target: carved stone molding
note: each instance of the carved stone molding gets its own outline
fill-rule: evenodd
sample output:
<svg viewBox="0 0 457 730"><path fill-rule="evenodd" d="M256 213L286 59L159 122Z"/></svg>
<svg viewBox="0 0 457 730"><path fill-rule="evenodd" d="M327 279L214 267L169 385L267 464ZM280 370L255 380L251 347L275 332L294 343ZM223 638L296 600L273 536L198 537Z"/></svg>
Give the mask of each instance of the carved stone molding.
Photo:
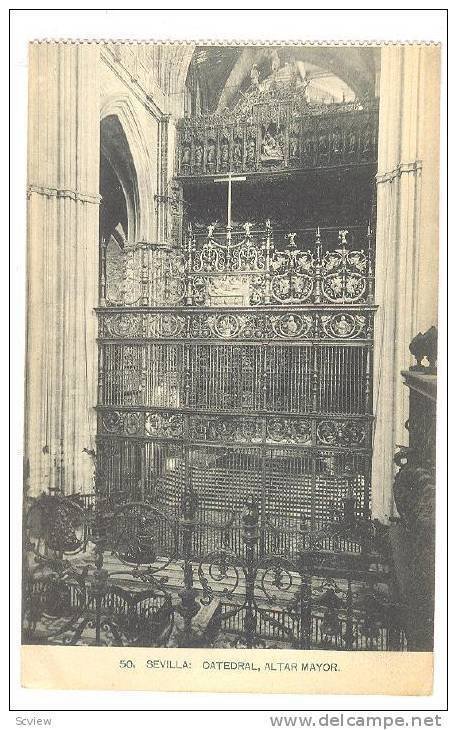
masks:
<svg viewBox="0 0 457 730"><path fill-rule="evenodd" d="M138 59L127 44L119 43L101 44L101 58L110 68L131 90L156 118L160 118L165 111L166 107L166 98L163 92L153 80L150 72Z"/></svg>
<svg viewBox="0 0 457 730"><path fill-rule="evenodd" d="M53 187L41 186L30 184L27 187L27 197L29 198L34 193L48 197L67 198L77 201L92 203L92 204L99 205L101 201L101 196L98 194L93 194L76 190L65 189L61 189Z"/></svg>
<svg viewBox="0 0 457 730"><path fill-rule="evenodd" d="M402 175L411 173L416 174L420 174L422 170L422 160L416 160L408 163L400 163L392 170L382 173L378 173L376 176L376 180L377 184L388 182L392 182L396 179L400 178Z"/></svg>

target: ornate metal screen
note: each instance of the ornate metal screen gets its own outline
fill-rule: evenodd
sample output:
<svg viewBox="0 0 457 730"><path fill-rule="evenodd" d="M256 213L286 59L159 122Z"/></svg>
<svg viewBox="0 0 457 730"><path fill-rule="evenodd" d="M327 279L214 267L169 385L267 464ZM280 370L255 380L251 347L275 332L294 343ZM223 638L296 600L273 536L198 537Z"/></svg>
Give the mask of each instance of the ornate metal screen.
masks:
<svg viewBox="0 0 457 730"><path fill-rule="evenodd" d="M247 223L241 231L209 229L203 236L189 230L185 249L139 244L121 251L109 247L103 252L99 318L98 489L113 496L148 499L175 511L184 489L197 492L201 511L207 523L221 524L253 494L261 506L262 549L277 538L279 528L293 528L303 514L314 529L338 515L344 497L353 496L358 516L368 513L370 499L373 306L373 259L370 228L323 229L289 232L273 231L268 220L263 230L255 230ZM237 542L238 528L234 522L230 540Z"/></svg>

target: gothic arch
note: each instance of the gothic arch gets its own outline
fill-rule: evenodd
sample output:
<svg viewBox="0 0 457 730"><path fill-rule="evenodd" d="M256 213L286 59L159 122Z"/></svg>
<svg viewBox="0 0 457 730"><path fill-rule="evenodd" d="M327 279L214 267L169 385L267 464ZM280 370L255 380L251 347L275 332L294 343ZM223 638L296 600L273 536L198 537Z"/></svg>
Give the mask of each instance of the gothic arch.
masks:
<svg viewBox="0 0 457 730"><path fill-rule="evenodd" d="M195 44L185 43L177 43L168 47L169 61L172 70L169 79L169 87L168 92L171 96L170 112L177 118L182 116L184 105L184 89L190 64L196 48Z"/></svg>
<svg viewBox="0 0 457 730"><path fill-rule="evenodd" d="M108 117L116 117L125 135L128 147L128 155L131 159L130 181L129 239L131 243L149 239L154 219L154 191L152 186L153 178L152 163L146 138L135 110L129 96L114 95L107 98L102 105L100 114L101 122ZM103 149L103 138L101 141Z"/></svg>

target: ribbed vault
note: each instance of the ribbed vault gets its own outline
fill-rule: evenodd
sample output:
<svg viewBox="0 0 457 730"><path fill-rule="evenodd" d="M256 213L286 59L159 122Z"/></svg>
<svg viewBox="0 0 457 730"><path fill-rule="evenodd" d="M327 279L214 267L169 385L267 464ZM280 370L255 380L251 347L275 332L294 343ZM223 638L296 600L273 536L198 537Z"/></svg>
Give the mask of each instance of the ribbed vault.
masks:
<svg viewBox="0 0 457 730"><path fill-rule="evenodd" d="M180 79L182 80L184 67L188 62L188 73L192 72L197 76L205 107L208 112L220 111L227 107L231 107L244 89L249 85L252 66L256 63L261 73L261 79L268 75L272 51L277 50L281 65L299 62L316 67L322 74L336 77L358 97L375 94L379 63L379 49L375 47L317 46L298 46L196 46L190 60L188 53L184 56L181 50L181 64Z"/></svg>

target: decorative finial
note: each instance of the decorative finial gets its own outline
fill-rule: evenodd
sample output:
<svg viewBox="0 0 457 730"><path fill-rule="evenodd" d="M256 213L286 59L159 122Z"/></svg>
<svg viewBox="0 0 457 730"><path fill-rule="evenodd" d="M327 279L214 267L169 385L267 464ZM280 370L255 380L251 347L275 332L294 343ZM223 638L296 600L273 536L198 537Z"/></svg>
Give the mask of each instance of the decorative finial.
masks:
<svg viewBox="0 0 457 730"><path fill-rule="evenodd" d="M289 247L294 248L296 247L296 243L295 241L296 235L297 234L292 232L287 234L287 237L289 241Z"/></svg>
<svg viewBox="0 0 457 730"><path fill-rule="evenodd" d="M341 242L342 247L346 247L347 243L346 237L348 233L348 230L339 230L339 234L338 232L340 242Z"/></svg>
<svg viewBox="0 0 457 730"><path fill-rule="evenodd" d="M246 236L247 239L248 237L249 239L252 226L253 225L249 222L246 222L243 226Z"/></svg>
<svg viewBox="0 0 457 730"><path fill-rule="evenodd" d="M259 510L257 502L252 495L249 495L246 500L244 509L241 517L242 529L242 536L244 541L247 545L251 545L255 543L258 537L258 530Z"/></svg>

